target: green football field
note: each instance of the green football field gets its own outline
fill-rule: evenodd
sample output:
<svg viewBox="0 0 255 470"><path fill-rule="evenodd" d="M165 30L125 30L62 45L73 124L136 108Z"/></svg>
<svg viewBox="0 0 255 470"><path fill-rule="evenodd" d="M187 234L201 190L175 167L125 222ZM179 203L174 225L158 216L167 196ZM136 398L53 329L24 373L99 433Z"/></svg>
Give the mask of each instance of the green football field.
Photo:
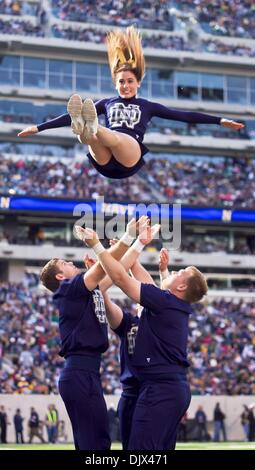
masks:
<svg viewBox="0 0 255 470"><path fill-rule="evenodd" d="M241 442L207 443L189 442L187 443L178 443L176 450L255 450L255 442ZM0 450L74 450L74 446L71 444L57 444L53 445L45 444L26 444L22 445L10 444L0 444ZM121 450L121 443L113 443L112 450Z"/></svg>

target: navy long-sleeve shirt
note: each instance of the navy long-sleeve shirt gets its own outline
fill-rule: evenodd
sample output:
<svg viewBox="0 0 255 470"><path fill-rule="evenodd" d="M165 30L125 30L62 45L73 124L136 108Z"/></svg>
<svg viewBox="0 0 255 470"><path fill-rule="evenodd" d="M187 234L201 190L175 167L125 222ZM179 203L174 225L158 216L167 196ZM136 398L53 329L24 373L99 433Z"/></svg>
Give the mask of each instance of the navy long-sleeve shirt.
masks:
<svg viewBox="0 0 255 470"><path fill-rule="evenodd" d="M105 115L106 127L110 129L129 134L137 140L142 142L149 122L153 117L185 122L189 123L220 124L221 117L214 116L202 113L181 111L169 108L158 103L149 101L145 99L133 97L126 99L119 97L115 97L107 99L102 99L96 103L97 115ZM37 126L40 132L47 129L63 127L71 125L71 119L69 114L64 114L59 117Z"/></svg>

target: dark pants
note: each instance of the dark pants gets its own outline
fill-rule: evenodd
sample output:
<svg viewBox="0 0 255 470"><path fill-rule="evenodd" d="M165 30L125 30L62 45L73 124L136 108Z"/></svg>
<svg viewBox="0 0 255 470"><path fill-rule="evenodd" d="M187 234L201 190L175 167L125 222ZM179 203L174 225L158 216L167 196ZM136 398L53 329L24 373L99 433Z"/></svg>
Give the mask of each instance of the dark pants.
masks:
<svg viewBox="0 0 255 470"><path fill-rule="evenodd" d="M226 431L224 421L215 421L214 424L214 441L219 442L220 440L220 436L222 431L223 438L223 441L227 441Z"/></svg>
<svg viewBox="0 0 255 470"><path fill-rule="evenodd" d="M23 434L23 430L15 430L16 436L16 442L17 444L22 443L23 445L24 441Z"/></svg>
<svg viewBox="0 0 255 470"><path fill-rule="evenodd" d="M52 426L47 426L48 442L50 443L54 443L56 442L57 432L57 425L50 425Z"/></svg>
<svg viewBox="0 0 255 470"><path fill-rule="evenodd" d="M187 442L187 427L186 423L182 423L182 421L179 425L178 432L178 440L182 441L183 442Z"/></svg>
<svg viewBox="0 0 255 470"><path fill-rule="evenodd" d="M38 437L41 441L43 443L45 443L43 436L40 430L39 431L39 426L34 426L36 427L30 427L29 439L29 443L32 443L32 441L34 437Z"/></svg>
<svg viewBox="0 0 255 470"><path fill-rule="evenodd" d="M129 444L129 450L175 450L178 424L189 407L191 397L190 388L186 380L177 380L151 381L145 382L142 386L134 412L130 439Z"/></svg>
<svg viewBox="0 0 255 470"><path fill-rule="evenodd" d="M1 427L1 443L7 443L7 439L6 441L7 438L6 436L7 434L7 426L2 424Z"/></svg>
<svg viewBox="0 0 255 470"><path fill-rule="evenodd" d="M131 431L132 421L133 416L138 396L125 396L125 394L122 394L118 404L118 413L120 425L120 433L123 450L127 450Z"/></svg>
<svg viewBox="0 0 255 470"><path fill-rule="evenodd" d="M197 438L199 442L207 441L208 439L208 435L206 423L198 423L197 426Z"/></svg>
<svg viewBox="0 0 255 470"><path fill-rule="evenodd" d="M106 404L103 395L99 372L90 372L80 369L64 368L61 374L59 382L59 391L64 403L72 425L74 440L76 450L109 450L111 445L109 430L108 418Z"/></svg>

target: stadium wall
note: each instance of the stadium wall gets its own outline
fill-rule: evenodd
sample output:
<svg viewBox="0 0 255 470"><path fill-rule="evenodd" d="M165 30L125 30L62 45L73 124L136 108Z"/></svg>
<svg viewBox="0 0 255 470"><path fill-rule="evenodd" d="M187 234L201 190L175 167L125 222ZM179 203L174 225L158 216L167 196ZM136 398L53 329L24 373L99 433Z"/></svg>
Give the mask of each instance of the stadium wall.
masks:
<svg viewBox="0 0 255 470"><path fill-rule="evenodd" d="M15 442L15 437L13 421L13 417L17 408L21 409L22 416L24 417L24 437L26 442L28 439L28 428L27 424L30 414L30 407L34 407L38 413L41 421L45 419L47 408L49 404L55 404L59 414L59 419L65 421L65 429L67 436L67 442L73 442L70 420L67 415L62 399L59 395L1 395L0 404L5 407L10 425L8 426L7 439L9 443ZM243 405L255 404L255 396L193 396L188 412L188 419L193 419L198 406L203 406L208 419L208 430L213 437L213 427L212 423L213 417L213 411L217 402L219 402L222 410L226 416L226 428L228 440L233 441L244 441L244 434L240 420L240 416L243 410ZM116 409L119 398L119 395L106 395L107 406L113 405ZM46 427L44 425L43 430L44 439L47 441ZM39 441L35 437L34 442Z"/></svg>

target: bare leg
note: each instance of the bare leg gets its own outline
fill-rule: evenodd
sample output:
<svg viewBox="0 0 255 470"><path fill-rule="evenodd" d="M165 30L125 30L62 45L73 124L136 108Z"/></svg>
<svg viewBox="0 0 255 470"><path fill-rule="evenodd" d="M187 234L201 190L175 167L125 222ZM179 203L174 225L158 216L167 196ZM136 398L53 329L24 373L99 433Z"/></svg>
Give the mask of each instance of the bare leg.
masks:
<svg viewBox="0 0 255 470"><path fill-rule="evenodd" d="M90 147L92 156L99 164L107 159L106 148L113 155L118 162L128 168L133 167L139 160L141 156L141 150L137 141L127 134L111 130L99 125L98 122L96 108L91 99L86 99L81 108L81 114L85 124L83 134L87 143Z"/></svg>
<svg viewBox="0 0 255 470"><path fill-rule="evenodd" d="M139 160L141 156L141 152L140 147L138 143L135 139L130 136L126 134L108 129L102 126L98 126L98 130L96 135L86 141L90 147L92 157L100 164L104 164L100 161L106 159L106 150L110 155L112 154L118 162L125 166L129 168L134 166Z"/></svg>
<svg viewBox="0 0 255 470"><path fill-rule="evenodd" d="M101 144L98 140L96 136L88 140L83 133L82 135L78 136L78 139L81 143L89 145L89 151L94 160L100 165L105 165L110 161L112 154L110 149ZM93 149L92 147L93 144Z"/></svg>

